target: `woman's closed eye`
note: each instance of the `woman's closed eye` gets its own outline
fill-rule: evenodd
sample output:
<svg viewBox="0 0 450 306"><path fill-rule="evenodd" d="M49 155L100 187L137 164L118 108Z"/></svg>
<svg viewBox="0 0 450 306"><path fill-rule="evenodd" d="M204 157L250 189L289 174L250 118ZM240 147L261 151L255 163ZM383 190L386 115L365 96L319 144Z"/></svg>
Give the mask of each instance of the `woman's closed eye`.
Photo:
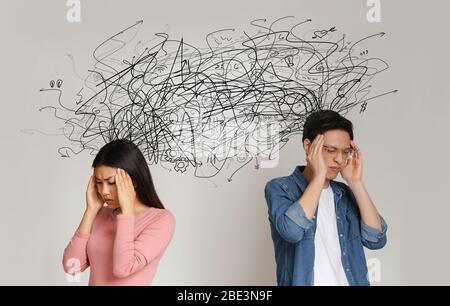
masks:
<svg viewBox="0 0 450 306"><path fill-rule="evenodd" d="M110 185L115 185L115 181L111 182L106 182ZM98 182L97 180L96 184L99 185L103 184L101 183L103 182Z"/></svg>

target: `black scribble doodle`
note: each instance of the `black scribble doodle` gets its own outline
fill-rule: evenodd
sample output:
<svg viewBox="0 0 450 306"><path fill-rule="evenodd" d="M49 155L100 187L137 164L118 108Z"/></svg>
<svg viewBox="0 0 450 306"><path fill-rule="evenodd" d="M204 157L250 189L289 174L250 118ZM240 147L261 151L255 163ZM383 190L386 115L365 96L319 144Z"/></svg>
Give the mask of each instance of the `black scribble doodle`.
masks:
<svg viewBox="0 0 450 306"><path fill-rule="evenodd" d="M367 102L365 102L361 104L360 114L361 113L362 113L366 110L367 106Z"/></svg>
<svg viewBox="0 0 450 306"><path fill-rule="evenodd" d="M301 134L305 118L312 112L322 109L332 109L344 115L359 105L363 113L369 103L382 96L396 92L392 91L371 96L371 82L376 75L388 69L389 65L382 59L368 56L367 40L382 39L385 33L377 33L352 42L346 34L340 34L334 25L327 30L318 30L311 27L312 19L297 21L291 15L270 23L265 19L253 20L244 31L229 27L206 34L204 46L197 46L178 38L171 38L168 33L158 33L144 39L139 34L143 28L143 21L139 21L104 40L93 51L94 64L82 81L78 94L70 99L61 99L62 80L51 81L50 88L40 90L57 92L57 105L40 107L65 123L62 132L69 143L58 150L62 157L69 157L87 150L93 156L105 143L118 138L127 138L136 143L144 154L149 164L158 164L170 171L210 179L223 172L229 182L238 171L252 162L256 170L267 167L265 162L277 160L279 152L293 136Z"/></svg>
<svg viewBox="0 0 450 306"><path fill-rule="evenodd" d="M25 134L33 135L40 134L46 136L61 136L61 133L45 133L39 130L35 129L21 129L20 131ZM61 129L62 131L62 128Z"/></svg>
<svg viewBox="0 0 450 306"><path fill-rule="evenodd" d="M314 31L314 36L313 34L312 39L318 39L318 38L320 39L324 37L329 33L331 32L335 32L337 28L333 27L328 30L326 30Z"/></svg>

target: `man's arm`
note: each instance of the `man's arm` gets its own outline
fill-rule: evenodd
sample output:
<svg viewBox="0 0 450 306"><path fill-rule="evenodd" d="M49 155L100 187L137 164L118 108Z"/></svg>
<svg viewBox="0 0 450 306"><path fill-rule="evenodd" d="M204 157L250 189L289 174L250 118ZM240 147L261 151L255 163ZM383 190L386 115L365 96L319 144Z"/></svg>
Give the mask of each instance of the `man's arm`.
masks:
<svg viewBox="0 0 450 306"><path fill-rule="evenodd" d="M310 221L312 219L317 209L320 196L322 190L326 179L326 174L327 168L322 153L322 149L324 138L323 134L318 134L308 149L307 158L307 167L304 174L309 183L303 194L298 201L306 215L306 216Z"/></svg>
<svg viewBox="0 0 450 306"><path fill-rule="evenodd" d="M353 193L360 211L361 217L362 222L367 225L380 231L382 230L381 218L373 202L370 197L368 192L363 182L359 181L348 184Z"/></svg>
<svg viewBox="0 0 450 306"><path fill-rule="evenodd" d="M303 194L298 201L302 207L305 213L306 217L310 220L312 219L317 209L320 196L324 183L324 179L320 178L314 178L308 185Z"/></svg>
<svg viewBox="0 0 450 306"><path fill-rule="evenodd" d="M378 214L377 210L366 189L362 177L363 168L362 161L362 153L358 146L352 141L351 144L355 151L355 156L341 171L342 177L347 181L351 198L350 200L358 206L361 220L361 232L363 245L370 249L380 249L385 245L387 240L386 237L387 225L383 218Z"/></svg>

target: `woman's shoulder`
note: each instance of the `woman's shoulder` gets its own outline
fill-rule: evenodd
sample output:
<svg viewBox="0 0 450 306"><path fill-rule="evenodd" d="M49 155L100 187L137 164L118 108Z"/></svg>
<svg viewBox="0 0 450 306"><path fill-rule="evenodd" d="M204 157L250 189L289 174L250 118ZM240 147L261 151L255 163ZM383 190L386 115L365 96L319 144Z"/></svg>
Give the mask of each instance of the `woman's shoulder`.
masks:
<svg viewBox="0 0 450 306"><path fill-rule="evenodd" d="M143 213L143 222L147 225L155 226L170 227L174 227L175 225L175 219L173 214L170 210L166 209L162 209L153 207L149 207L148 210Z"/></svg>

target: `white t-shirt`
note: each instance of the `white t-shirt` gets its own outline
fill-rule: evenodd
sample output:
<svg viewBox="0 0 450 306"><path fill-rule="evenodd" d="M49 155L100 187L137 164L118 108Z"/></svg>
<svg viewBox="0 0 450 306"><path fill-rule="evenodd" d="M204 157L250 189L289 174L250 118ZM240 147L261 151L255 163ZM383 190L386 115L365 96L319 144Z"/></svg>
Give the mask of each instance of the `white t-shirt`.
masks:
<svg viewBox="0 0 450 306"><path fill-rule="evenodd" d="M335 207L333 192L331 187L329 184L328 188L322 190L319 200L317 218L317 225L315 237L315 251L314 274L314 286L348 286L348 282L341 261L341 251L338 234L337 227Z"/></svg>

